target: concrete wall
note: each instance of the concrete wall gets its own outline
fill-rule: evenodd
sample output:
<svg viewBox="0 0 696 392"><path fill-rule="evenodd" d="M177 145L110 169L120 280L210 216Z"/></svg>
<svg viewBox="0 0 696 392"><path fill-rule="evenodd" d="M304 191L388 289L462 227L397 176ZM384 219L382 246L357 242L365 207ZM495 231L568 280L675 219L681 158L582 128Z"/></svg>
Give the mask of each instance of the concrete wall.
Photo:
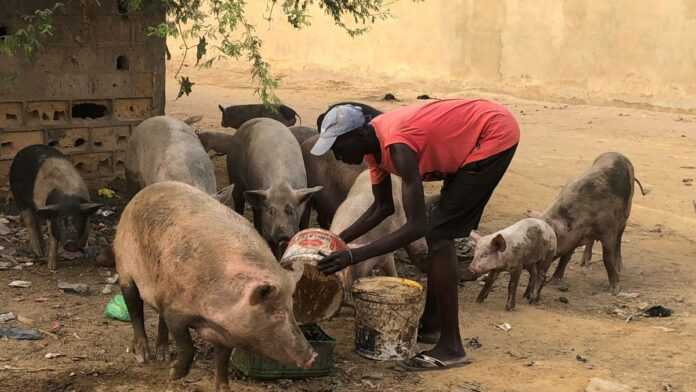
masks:
<svg viewBox="0 0 696 392"><path fill-rule="evenodd" d="M100 0L100 2L66 2L66 8L55 17L55 34L45 44L32 62L21 56L0 56L0 185L6 185L11 162L16 152L31 144L43 143L56 147L69 156L77 168L90 185L97 186L124 172L124 149L132 128L145 118L164 113L164 40L145 37L145 27L164 21L164 13L157 9L129 14L119 7L118 0ZM49 7L54 0L3 0L0 9L0 28L9 33L22 26L21 15L32 14L36 9Z"/></svg>
<svg viewBox="0 0 696 392"><path fill-rule="evenodd" d="M392 8L395 19L378 23L368 35L352 39L332 24L331 20L317 11L310 27L296 32L279 18L271 24L260 22L259 31L264 39L264 51L276 68L298 69L309 66L400 79L424 78L449 84L454 88L484 88L526 97L605 104L635 104L693 111L696 107L696 0L431 0L418 3L401 0ZM264 6L257 3L255 11L257 15L263 12Z"/></svg>

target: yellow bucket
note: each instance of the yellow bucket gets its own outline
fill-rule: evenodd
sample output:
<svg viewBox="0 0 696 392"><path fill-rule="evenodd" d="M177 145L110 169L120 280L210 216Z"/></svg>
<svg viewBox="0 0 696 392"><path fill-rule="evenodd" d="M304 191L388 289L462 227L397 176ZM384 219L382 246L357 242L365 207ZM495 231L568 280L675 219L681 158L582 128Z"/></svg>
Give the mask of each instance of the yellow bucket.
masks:
<svg viewBox="0 0 696 392"><path fill-rule="evenodd" d="M352 294L356 313L355 320L355 349L358 354L369 359L380 360L393 360L406 359L412 356L416 347L417 333L419 321L424 309L425 293L423 286L413 280L391 277L368 277L357 280L352 287Z"/></svg>

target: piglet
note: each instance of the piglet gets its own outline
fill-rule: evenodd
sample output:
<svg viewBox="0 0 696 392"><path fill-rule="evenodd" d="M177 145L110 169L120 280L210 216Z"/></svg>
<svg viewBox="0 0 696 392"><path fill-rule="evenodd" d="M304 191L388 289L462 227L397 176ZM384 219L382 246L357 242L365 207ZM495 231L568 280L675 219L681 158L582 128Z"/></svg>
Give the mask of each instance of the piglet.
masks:
<svg viewBox="0 0 696 392"><path fill-rule="evenodd" d="M100 208L101 204L91 203L87 186L79 173L67 157L55 148L44 145L32 145L22 149L16 154L10 169L10 187L23 221L29 232L31 249L37 257L44 257L44 242L41 232L42 220L48 220L50 225L47 263L50 270L56 270L58 247L61 243L64 251L75 252L82 250L86 245L89 233L89 217Z"/></svg>
<svg viewBox="0 0 696 392"><path fill-rule="evenodd" d="M201 338L215 346L216 369L216 390L227 389L228 366L231 349L237 347L256 352L282 363L310 368L316 355L295 321L292 298L296 284L304 271L301 263L281 265L277 262L268 246L248 221L197 188L180 182L166 181L145 187L127 205L118 224L113 248L122 291L128 308L134 332L133 350L139 363L151 358L144 326L143 302L149 305L159 313L159 326L156 346L157 359L167 359L169 332L175 338L178 354L170 375L176 380L188 374L194 357L194 348L189 329L196 330Z"/></svg>
<svg viewBox="0 0 696 392"><path fill-rule="evenodd" d="M556 235L552 227L542 219L527 218L495 233L483 237L474 230L470 235L476 245L473 260L468 269L473 273L478 274L488 273L484 286L478 296L477 302L481 303L487 298L499 273L504 270L510 272L506 310L510 311L515 307L517 287L522 270L526 269L530 275L528 286L524 296L531 303L537 303L545 280L545 271L553 260L556 252Z"/></svg>

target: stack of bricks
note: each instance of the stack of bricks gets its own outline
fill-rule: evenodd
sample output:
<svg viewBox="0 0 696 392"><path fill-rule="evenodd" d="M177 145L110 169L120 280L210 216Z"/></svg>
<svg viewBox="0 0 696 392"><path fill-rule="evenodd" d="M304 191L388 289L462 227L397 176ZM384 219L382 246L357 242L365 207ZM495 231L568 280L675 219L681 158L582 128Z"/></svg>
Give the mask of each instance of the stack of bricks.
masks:
<svg viewBox="0 0 696 392"><path fill-rule="evenodd" d="M127 0L102 0L98 2L67 2L54 18L55 34L43 43L43 47L32 60L19 55L9 57L0 55L0 186L6 190L11 162L17 151L29 145L40 143L54 146L69 156L89 185L96 188L124 173L125 149L131 130L144 119L164 113L164 88L165 44L162 39L147 36L146 28L164 22L165 14L161 8L152 8L129 14L126 6ZM23 26L22 15L32 14L37 9L50 7L56 1L42 0L2 0L4 5L0 9L0 39Z"/></svg>

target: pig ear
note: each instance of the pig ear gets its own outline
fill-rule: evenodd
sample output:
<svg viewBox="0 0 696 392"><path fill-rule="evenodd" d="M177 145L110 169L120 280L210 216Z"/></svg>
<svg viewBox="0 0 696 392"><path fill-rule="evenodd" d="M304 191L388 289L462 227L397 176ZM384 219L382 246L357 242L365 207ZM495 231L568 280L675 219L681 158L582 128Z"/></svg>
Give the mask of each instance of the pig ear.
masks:
<svg viewBox="0 0 696 392"><path fill-rule="evenodd" d="M264 204L268 197L268 190L251 190L244 192L244 196L247 202L249 202L253 207L258 207Z"/></svg>
<svg viewBox="0 0 696 392"><path fill-rule="evenodd" d="M80 205L80 210L82 214L86 215L90 215L94 213L100 208L104 205L103 204L95 203L83 203L81 204Z"/></svg>
<svg viewBox="0 0 696 392"><path fill-rule="evenodd" d="M218 105L218 106L222 113L223 112L224 114L224 107L223 109L222 105Z"/></svg>
<svg viewBox="0 0 696 392"><path fill-rule="evenodd" d="M472 230L469 235L469 236L474 242L478 242L482 237L480 233L479 234L476 230Z"/></svg>
<svg viewBox="0 0 696 392"><path fill-rule="evenodd" d="M268 284L260 284L254 288L251 294L250 299L250 305L254 306L264 302L271 298L277 290L275 286Z"/></svg>
<svg viewBox="0 0 696 392"><path fill-rule="evenodd" d="M59 210L58 205L54 204L52 205L48 205L42 208L38 209L37 210L37 215L43 219L51 219L55 217L58 213Z"/></svg>
<svg viewBox="0 0 696 392"><path fill-rule="evenodd" d="M294 191L298 201L298 205L304 203L309 200L309 199L313 194L318 192L322 190L324 186L314 186L316 187L309 188L305 188L297 190Z"/></svg>
<svg viewBox="0 0 696 392"><path fill-rule="evenodd" d="M501 234L497 234L493 239L491 243L492 247L494 251L503 252L505 251L507 246L504 238Z"/></svg>
<svg viewBox="0 0 696 392"><path fill-rule="evenodd" d="M295 284L300 280L304 272L304 264L301 260L290 261L281 261L280 266L288 271Z"/></svg>

